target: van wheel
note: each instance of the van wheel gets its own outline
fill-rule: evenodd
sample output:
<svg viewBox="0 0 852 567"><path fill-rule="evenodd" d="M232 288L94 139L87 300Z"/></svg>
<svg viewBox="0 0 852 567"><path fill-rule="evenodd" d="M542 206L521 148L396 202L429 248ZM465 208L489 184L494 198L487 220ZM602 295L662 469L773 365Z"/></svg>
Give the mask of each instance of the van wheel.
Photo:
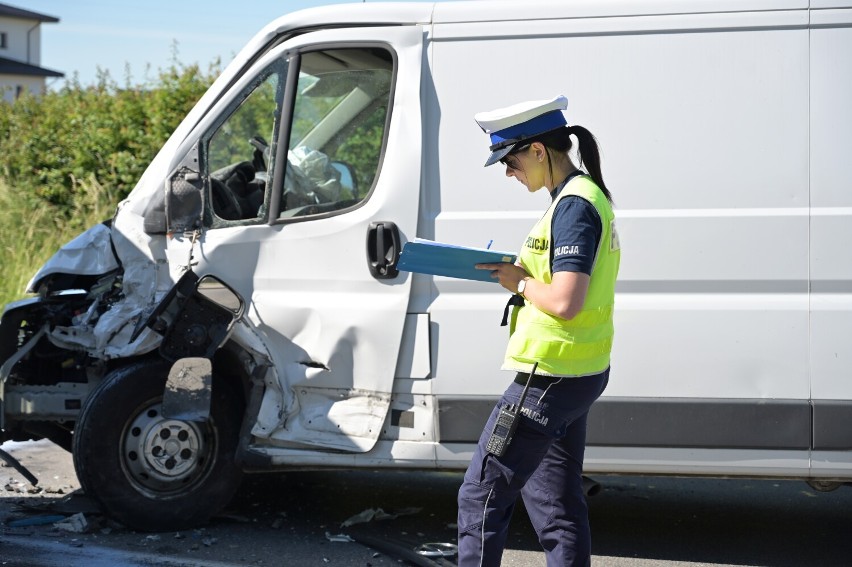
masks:
<svg viewBox="0 0 852 567"><path fill-rule="evenodd" d="M109 515L131 528L146 531L167 531L185 529L202 524L228 504L240 483L242 472L234 461L243 409L238 396L231 394L226 384L214 377L210 417L205 424L165 418L161 412L161 401L170 365L166 361L149 361L135 363L110 372L87 399L80 414L73 440L73 461L78 478L85 493L98 501Z"/></svg>

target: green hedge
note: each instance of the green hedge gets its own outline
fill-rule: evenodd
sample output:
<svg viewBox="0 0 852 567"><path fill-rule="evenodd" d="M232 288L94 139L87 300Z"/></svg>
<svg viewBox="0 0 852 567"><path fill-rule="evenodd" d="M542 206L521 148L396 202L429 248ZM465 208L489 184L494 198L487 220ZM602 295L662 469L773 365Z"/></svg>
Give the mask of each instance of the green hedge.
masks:
<svg viewBox="0 0 852 567"><path fill-rule="evenodd" d="M89 226L110 217L117 203L129 193L163 143L220 72L217 64L204 71L197 66L183 66L174 62L170 68L160 71L155 79L135 84L128 80L121 87L106 73L101 73L96 85L84 86L75 79L67 81L64 87L39 97L24 96L13 103L0 103L0 250L0 264L4 272L0 289L0 304L22 296L24 285L45 260L61 245Z"/></svg>

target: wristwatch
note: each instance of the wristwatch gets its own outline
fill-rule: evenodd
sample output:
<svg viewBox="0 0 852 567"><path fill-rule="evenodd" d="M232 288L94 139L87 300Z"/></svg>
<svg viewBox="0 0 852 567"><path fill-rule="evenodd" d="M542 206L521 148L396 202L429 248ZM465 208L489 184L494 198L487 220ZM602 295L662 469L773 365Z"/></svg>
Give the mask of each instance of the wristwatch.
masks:
<svg viewBox="0 0 852 567"><path fill-rule="evenodd" d="M528 280L532 277L528 276L522 279L518 282L517 289L517 294L525 298L524 293L527 281Z"/></svg>

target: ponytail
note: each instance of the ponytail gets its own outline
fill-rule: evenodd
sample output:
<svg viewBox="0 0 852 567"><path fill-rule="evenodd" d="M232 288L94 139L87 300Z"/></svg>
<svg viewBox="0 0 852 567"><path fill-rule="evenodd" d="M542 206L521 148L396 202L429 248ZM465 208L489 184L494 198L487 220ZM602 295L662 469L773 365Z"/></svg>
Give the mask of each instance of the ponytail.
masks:
<svg viewBox="0 0 852 567"><path fill-rule="evenodd" d="M585 166L589 174L610 203L613 203L612 195L605 185L602 177L599 148L596 139L588 129L578 125L561 127L539 136L527 142L540 141L547 148L563 153L569 152L573 145L571 135L576 136L579 142L578 153L579 162L577 166Z"/></svg>
<svg viewBox="0 0 852 567"><path fill-rule="evenodd" d="M575 135L579 142L578 154L580 165L585 165L590 175L606 197L612 204L612 196L610 192L606 187L603 180L601 169L599 148L596 139L590 131L583 127L578 125L567 127L569 134Z"/></svg>

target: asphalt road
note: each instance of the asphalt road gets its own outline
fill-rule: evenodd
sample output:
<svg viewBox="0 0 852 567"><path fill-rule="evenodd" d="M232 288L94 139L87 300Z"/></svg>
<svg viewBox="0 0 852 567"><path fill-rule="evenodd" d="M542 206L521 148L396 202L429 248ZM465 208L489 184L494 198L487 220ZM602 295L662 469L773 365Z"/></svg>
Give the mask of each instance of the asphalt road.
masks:
<svg viewBox="0 0 852 567"><path fill-rule="evenodd" d="M1 468L0 515L0 564L24 567L115 566L125 565L222 567L238 565L312 566L338 565L357 566L408 565L395 550L409 551L424 542L455 542L455 495L462 475L446 473L348 471L304 472L250 477L227 512L202 529L173 533L151 534L132 532L101 517L83 498L52 493L21 496L20 476L11 469ZM705 566L839 566L852 564L852 488L844 487L832 493L818 493L799 481L692 479L640 477L599 477L603 490L590 499L595 567ZM515 512L503 565L521 567L541 566L545 563L522 505ZM64 483L63 493L75 488L67 478L67 454L42 448L42 455L30 463L45 487ZM57 512L67 515L81 510L91 525L89 533L69 533L50 526L9 527L9 522ZM396 517L341 527L342 522L364 511L378 509ZM341 535L352 537L356 542L330 541ZM27 465L26 451L15 453Z"/></svg>

